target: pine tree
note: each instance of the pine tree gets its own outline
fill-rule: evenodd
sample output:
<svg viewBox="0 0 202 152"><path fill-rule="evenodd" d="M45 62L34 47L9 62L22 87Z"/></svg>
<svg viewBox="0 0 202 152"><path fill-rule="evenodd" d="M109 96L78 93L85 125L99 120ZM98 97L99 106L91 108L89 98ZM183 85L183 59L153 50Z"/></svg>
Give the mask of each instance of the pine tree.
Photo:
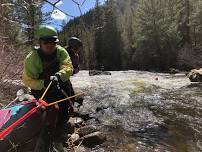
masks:
<svg viewBox="0 0 202 152"><path fill-rule="evenodd" d="M27 45L28 44L33 45L35 37L35 31L37 27L45 21L47 20L47 16L50 14L44 13L46 14L42 13L43 0L16 0L11 2L15 5L13 12L13 17L15 20L20 26L20 27L22 30L26 40Z"/></svg>
<svg viewBox="0 0 202 152"><path fill-rule="evenodd" d="M100 64L100 66L104 66L106 70L116 70L121 69L121 59L120 55L121 49L121 40L120 33L118 30L117 25L116 8L116 4L113 0L109 0L106 2L106 6L104 14L104 19L103 36L102 47L103 49L101 53L100 51L100 62L98 59L98 61Z"/></svg>
<svg viewBox="0 0 202 152"><path fill-rule="evenodd" d="M191 43L190 32L190 25L189 27L190 22L191 6L191 1L189 0L177 0L176 2L177 18L178 26L178 30L180 31L182 38L181 44L183 45L185 44L189 44Z"/></svg>
<svg viewBox="0 0 202 152"><path fill-rule="evenodd" d="M165 0L141 0L138 7L137 12L137 22L136 26L137 42L137 50L134 57L135 63L140 66L138 68L154 69L161 70L165 70L174 65L176 61L175 60L176 53L175 52L175 47L174 49L172 45L173 40L177 41L179 39L176 29L177 31L175 24L172 23L172 19L168 15L168 8L167 1Z"/></svg>
<svg viewBox="0 0 202 152"><path fill-rule="evenodd" d="M0 30L0 34L2 34L10 38L9 39L9 40L14 42L14 43L18 41L16 39L19 33L20 29L17 25L18 25L15 21L13 15L13 11L14 5L12 4L12 0L1 0L0 3L0 21L1 19L0 25L1 29Z"/></svg>
<svg viewBox="0 0 202 152"><path fill-rule="evenodd" d="M103 7L100 7L99 4L99 0L96 0L96 4L94 13L93 17L94 21L95 37L94 46L95 51L95 55L96 59L95 66L91 65L92 66L91 69L100 68L100 67L102 64L102 60L103 58L102 53L104 49L103 42L104 41L103 34L104 31L103 30L105 25L104 24L104 11Z"/></svg>
<svg viewBox="0 0 202 152"><path fill-rule="evenodd" d="M136 48L135 43L136 39L135 26L135 8L128 3L127 2L127 6L125 3L127 9L123 12L123 16L120 17L119 26L121 33L121 35L123 47L122 52L121 50L122 65L124 69L128 69L133 67L132 64L132 57L134 53Z"/></svg>
<svg viewBox="0 0 202 152"><path fill-rule="evenodd" d="M192 2L193 7L192 12L190 18L191 35L191 38L193 46L198 47L201 45L202 45L202 1L200 0L195 0L193 1Z"/></svg>

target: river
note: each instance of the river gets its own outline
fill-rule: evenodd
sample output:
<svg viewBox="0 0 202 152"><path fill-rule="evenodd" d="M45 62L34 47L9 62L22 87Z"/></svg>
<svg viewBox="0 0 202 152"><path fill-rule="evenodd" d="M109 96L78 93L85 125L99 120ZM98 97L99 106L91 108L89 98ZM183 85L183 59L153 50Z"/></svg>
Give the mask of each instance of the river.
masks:
<svg viewBox="0 0 202 152"><path fill-rule="evenodd" d="M201 84L191 83L185 75L186 74L178 74L156 73L140 71L128 71L112 72L111 76L107 75L95 76L90 77L87 71L82 71L71 79L75 88L86 92L84 104L80 111L84 113L89 113L95 118L90 121L94 124L107 135L107 141L101 145L89 150L93 152L111 151L118 152L195 152L202 151L202 99Z"/></svg>

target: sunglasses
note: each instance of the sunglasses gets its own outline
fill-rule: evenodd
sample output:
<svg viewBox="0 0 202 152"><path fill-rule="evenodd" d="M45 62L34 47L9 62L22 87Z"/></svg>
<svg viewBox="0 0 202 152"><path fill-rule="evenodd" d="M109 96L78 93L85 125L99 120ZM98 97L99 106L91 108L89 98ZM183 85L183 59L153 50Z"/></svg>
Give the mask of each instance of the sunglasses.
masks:
<svg viewBox="0 0 202 152"><path fill-rule="evenodd" d="M56 45L58 43L51 41L43 41L42 44L45 45Z"/></svg>

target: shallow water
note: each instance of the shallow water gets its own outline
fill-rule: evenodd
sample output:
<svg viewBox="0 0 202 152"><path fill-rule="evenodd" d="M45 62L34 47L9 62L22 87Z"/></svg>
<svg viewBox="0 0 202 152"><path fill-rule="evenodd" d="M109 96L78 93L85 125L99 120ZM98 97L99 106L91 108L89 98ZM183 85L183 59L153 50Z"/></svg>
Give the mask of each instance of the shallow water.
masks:
<svg viewBox="0 0 202 152"><path fill-rule="evenodd" d="M91 149L91 151L114 151L118 152L127 151L132 152L136 151L161 152L195 152L202 151L202 93L201 91L202 85L198 84L191 84L184 74L176 74L176 75L157 73L132 71L112 72L112 76L97 76L89 77L87 71L81 71L79 74L72 78L72 80L74 87L87 92L84 103L84 107L80 110L83 112L87 112L96 118L93 123L97 124L107 135L107 142L100 146Z"/></svg>

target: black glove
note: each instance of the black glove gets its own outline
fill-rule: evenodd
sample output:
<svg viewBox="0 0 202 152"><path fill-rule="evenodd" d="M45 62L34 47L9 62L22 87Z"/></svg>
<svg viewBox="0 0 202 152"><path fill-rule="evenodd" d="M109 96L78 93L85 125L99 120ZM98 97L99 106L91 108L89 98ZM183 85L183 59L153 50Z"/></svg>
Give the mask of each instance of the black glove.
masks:
<svg viewBox="0 0 202 152"><path fill-rule="evenodd" d="M60 76L57 74L53 75L55 76L50 76L50 80L52 81L53 85L55 88L55 89L60 90L60 83L59 85Z"/></svg>
<svg viewBox="0 0 202 152"><path fill-rule="evenodd" d="M56 76L50 76L50 80L53 82L58 82L58 77Z"/></svg>
<svg viewBox="0 0 202 152"><path fill-rule="evenodd" d="M50 80L54 82L55 80L55 82L59 82L60 80L60 76L57 72L54 76L50 76Z"/></svg>
<svg viewBox="0 0 202 152"><path fill-rule="evenodd" d="M60 77L60 75L58 74L53 75L55 76L50 76L50 79L48 79L44 80L44 84L45 88L47 88L51 81L52 81L52 82L54 86L59 85Z"/></svg>

